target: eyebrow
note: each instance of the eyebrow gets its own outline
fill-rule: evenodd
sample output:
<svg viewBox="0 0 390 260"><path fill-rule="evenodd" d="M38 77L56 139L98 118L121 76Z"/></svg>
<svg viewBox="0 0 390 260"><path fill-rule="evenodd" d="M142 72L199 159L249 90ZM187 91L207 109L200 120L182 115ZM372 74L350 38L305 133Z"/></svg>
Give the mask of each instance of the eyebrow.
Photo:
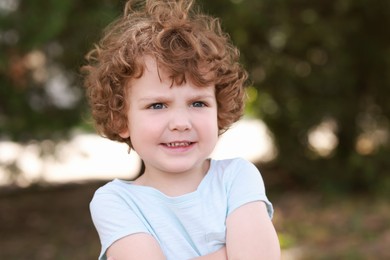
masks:
<svg viewBox="0 0 390 260"><path fill-rule="evenodd" d="M215 99L215 96L210 94L198 94L200 95L195 95L190 98L191 100L202 99Z"/></svg>
<svg viewBox="0 0 390 260"><path fill-rule="evenodd" d="M169 98L165 96L149 96L141 98L138 100L141 102L149 102L160 101L164 101L169 100Z"/></svg>
<svg viewBox="0 0 390 260"><path fill-rule="evenodd" d="M139 99L139 102L146 102L144 103L153 102L157 102L155 101L162 102L166 102L170 101L171 98L166 96L158 95L154 96L147 96ZM216 97L210 94L200 94L198 95L189 96L188 100L201 100L205 99L207 100L212 99L214 100L215 98Z"/></svg>

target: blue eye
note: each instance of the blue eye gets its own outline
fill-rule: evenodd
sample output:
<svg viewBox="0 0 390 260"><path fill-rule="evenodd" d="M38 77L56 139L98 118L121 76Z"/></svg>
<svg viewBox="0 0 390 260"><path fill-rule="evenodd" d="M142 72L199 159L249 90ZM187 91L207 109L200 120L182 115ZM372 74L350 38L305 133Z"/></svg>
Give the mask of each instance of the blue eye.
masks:
<svg viewBox="0 0 390 260"><path fill-rule="evenodd" d="M193 102L192 105L194 107L204 107L207 105L205 103L200 101L195 101L197 102Z"/></svg>
<svg viewBox="0 0 390 260"><path fill-rule="evenodd" d="M162 103L155 103L151 105L148 107L151 109L161 109L165 108L165 105Z"/></svg>

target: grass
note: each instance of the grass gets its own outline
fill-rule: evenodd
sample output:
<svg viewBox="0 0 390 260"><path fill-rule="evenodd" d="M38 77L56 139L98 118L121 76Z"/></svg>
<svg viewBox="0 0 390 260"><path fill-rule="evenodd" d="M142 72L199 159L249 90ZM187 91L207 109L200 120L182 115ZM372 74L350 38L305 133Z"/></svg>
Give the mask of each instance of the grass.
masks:
<svg viewBox="0 0 390 260"><path fill-rule="evenodd" d="M320 194L296 193L281 196L275 199L276 209L274 223L278 231L285 259L390 259L390 253L388 249L390 242L390 214L389 199L364 195L346 196L325 196Z"/></svg>
<svg viewBox="0 0 390 260"><path fill-rule="evenodd" d="M388 247L390 243L390 198L384 197L363 195L357 196L329 196L321 194L288 191L282 194L273 194L269 196L275 206L275 215L273 220L279 236L283 251L283 260L325 259L390 259L390 251ZM0 259L14 260L31 259L66 259L79 260L97 259L100 247L98 238L90 219L88 205L96 188L100 186L102 182L92 182L88 183L45 187L36 186L27 189L0 191Z"/></svg>

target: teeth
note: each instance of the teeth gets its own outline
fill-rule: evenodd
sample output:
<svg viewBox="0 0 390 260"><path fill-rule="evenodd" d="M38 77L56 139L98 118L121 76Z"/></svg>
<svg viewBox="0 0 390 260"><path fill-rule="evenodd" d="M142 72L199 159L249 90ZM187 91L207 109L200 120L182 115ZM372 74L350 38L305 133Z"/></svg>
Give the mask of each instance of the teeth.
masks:
<svg viewBox="0 0 390 260"><path fill-rule="evenodd" d="M167 146L170 147L183 147L188 146L192 143L188 142L179 142L175 143L167 143Z"/></svg>

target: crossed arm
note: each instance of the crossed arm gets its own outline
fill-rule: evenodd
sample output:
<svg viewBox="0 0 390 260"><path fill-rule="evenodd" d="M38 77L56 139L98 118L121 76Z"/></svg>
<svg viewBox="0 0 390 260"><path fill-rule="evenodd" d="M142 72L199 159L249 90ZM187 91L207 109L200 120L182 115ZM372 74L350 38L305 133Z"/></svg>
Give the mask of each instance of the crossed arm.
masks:
<svg viewBox="0 0 390 260"><path fill-rule="evenodd" d="M280 259L280 248L277 236L274 228L266 209L265 203L260 201L256 201L244 205L238 208L229 215L226 221L226 226L227 230L226 237L226 245L219 250L211 254L195 258L197 260L231 260L242 259L249 260L254 259L258 260L265 259L267 260ZM139 233L122 238L115 242L107 251L108 260L125 260L142 259L165 260L165 257L157 241L151 235L143 233Z"/></svg>

